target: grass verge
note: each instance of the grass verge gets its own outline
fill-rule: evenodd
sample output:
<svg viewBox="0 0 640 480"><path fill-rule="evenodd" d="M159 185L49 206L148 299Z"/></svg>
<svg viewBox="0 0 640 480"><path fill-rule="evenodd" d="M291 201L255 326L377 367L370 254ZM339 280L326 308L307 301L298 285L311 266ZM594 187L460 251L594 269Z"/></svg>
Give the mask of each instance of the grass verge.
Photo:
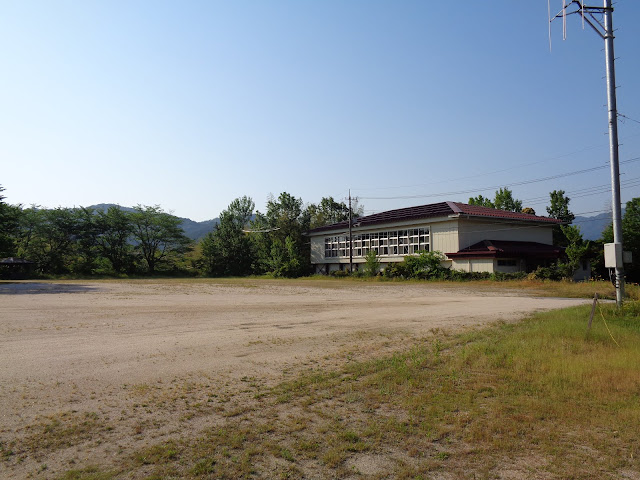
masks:
<svg viewBox="0 0 640 480"><path fill-rule="evenodd" d="M579 307L540 314L516 324L505 324L452 336L438 334L392 356L347 364L337 371L311 370L256 397L231 399L227 408L242 413L226 416L221 425L154 445L116 460L114 464L68 471L60 479L165 478L387 478L535 478L637 478L640 473L638 436L640 417L640 302L628 302L622 312L604 304L590 332L585 331L590 307Z"/></svg>

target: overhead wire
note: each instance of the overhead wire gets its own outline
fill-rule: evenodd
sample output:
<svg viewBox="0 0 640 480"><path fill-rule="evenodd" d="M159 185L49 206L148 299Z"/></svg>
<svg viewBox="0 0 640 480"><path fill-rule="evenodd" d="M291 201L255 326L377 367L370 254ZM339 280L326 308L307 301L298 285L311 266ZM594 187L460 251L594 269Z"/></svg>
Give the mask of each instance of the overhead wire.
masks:
<svg viewBox="0 0 640 480"><path fill-rule="evenodd" d="M580 174L588 173L606 168L608 168L609 164L605 164L598 166L540 178L516 182L505 183L497 185L483 187L456 191L442 192L426 194L407 195L397 196L359 196L359 199L366 200L385 200L408 199L426 198L435 197L444 197L454 195L471 194L506 187L520 186L552 180ZM619 162L621 165L638 161L640 157L636 157L623 161Z"/></svg>
<svg viewBox="0 0 640 480"><path fill-rule="evenodd" d="M620 117L625 118L623 119L629 120L636 123L640 124L640 121L637 120L627 116L627 115L622 114L618 113L617 116Z"/></svg>
<svg viewBox="0 0 640 480"><path fill-rule="evenodd" d="M509 167L465 176L455 177L451 177L446 180L450 182L492 175L526 167L540 164L574 155L598 148L608 148L608 144L600 144L598 145L591 145L571 152L558 155L542 160L514 165ZM413 188L439 184L443 184L442 180L418 184L376 187L357 187L350 190L355 191L390 190L394 189L407 188ZM631 138L638 135L634 135L626 138Z"/></svg>
<svg viewBox="0 0 640 480"><path fill-rule="evenodd" d="M581 189L565 192L565 195L572 199L592 196L605 193L610 193L611 189L610 184L604 184L602 185L594 186L583 189ZM546 203L549 199L548 195L544 196L540 196L522 200L523 203L529 205L534 205L542 203ZM628 188L638 186L640 186L640 177L635 177L621 182L621 188Z"/></svg>

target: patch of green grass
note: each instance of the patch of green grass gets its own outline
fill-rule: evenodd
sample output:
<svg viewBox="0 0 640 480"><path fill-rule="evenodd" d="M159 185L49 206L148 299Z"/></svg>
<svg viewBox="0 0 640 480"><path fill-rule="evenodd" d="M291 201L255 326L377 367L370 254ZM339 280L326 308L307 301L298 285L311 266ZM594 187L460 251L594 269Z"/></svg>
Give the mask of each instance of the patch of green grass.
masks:
<svg viewBox="0 0 640 480"><path fill-rule="evenodd" d="M26 428L28 434L19 442L15 446L15 450L21 453L39 451L54 450L74 445L87 440L102 432L106 432L112 429L111 425L101 419L97 413L93 412L82 413L70 411L44 417L36 423Z"/></svg>
<svg viewBox="0 0 640 480"><path fill-rule="evenodd" d="M117 474L114 472L101 470L98 466L89 466L83 469L73 470L67 471L59 480L110 480L118 478Z"/></svg>
<svg viewBox="0 0 640 480"><path fill-rule="evenodd" d="M135 458L141 464L147 465L152 464L163 464L177 459L180 452L180 447L175 441L171 441L152 446L138 453Z"/></svg>

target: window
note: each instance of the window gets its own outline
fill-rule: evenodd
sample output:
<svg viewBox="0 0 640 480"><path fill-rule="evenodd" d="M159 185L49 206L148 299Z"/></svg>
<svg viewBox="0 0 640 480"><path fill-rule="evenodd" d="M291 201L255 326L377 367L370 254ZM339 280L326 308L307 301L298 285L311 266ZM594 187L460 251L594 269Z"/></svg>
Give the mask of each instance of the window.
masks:
<svg viewBox="0 0 640 480"><path fill-rule="evenodd" d="M517 265L517 260L513 259L498 259L498 266L509 267L516 267Z"/></svg>
<svg viewBox="0 0 640 480"><path fill-rule="evenodd" d="M430 244L429 227L402 230L361 234L352 236L352 257L364 257L370 249L380 256L417 254L421 251L430 251ZM350 253L349 239L347 235L339 236L325 237L324 241L325 253L325 258L348 257Z"/></svg>

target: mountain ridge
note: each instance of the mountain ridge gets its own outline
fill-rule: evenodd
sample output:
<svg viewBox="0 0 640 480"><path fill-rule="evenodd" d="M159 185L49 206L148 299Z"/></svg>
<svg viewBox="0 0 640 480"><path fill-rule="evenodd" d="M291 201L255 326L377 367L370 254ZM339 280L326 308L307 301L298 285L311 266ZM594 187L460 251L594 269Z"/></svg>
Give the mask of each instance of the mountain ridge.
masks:
<svg viewBox="0 0 640 480"><path fill-rule="evenodd" d="M587 217L581 216L576 216L572 224L579 226L583 237L586 240L599 240L601 237L603 232L612 222L612 212L608 211L594 216ZM625 212L625 208L622 208L622 217L624 217Z"/></svg>

